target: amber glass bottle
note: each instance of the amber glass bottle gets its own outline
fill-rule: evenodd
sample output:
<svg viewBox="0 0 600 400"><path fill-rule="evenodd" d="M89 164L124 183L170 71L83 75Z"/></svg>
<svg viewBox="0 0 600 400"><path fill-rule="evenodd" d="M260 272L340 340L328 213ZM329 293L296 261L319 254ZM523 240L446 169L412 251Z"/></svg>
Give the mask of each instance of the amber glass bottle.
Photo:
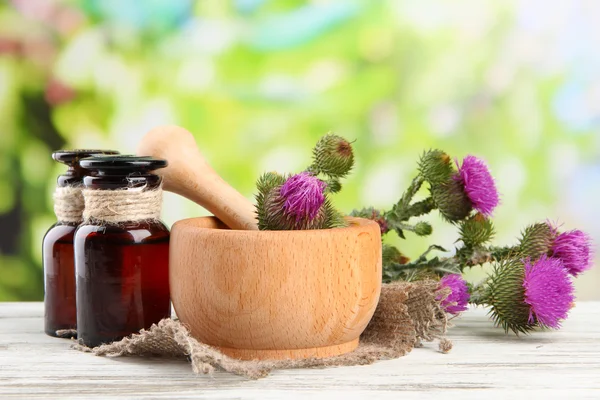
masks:
<svg viewBox="0 0 600 400"><path fill-rule="evenodd" d="M150 171L167 166L166 161L147 157L121 156L87 158L80 165L91 173L84 178L84 193L86 208L84 215L85 222L77 229L74 240L76 273L77 321L78 340L83 344L92 347L118 340L170 316L170 302L168 268L169 246L169 230L159 219L162 195L161 184L162 178Z"/></svg>
<svg viewBox="0 0 600 400"><path fill-rule="evenodd" d="M58 221L48 230L43 239L43 257L45 296L44 300L45 310L45 331L48 335L56 337L59 330L65 331L61 337L72 337L76 328L75 274L74 265L73 238L76 227L82 221L83 201L81 191L83 172L79 165L79 161L83 158L103 154L119 154L115 151L99 150L61 150L53 153L53 159L64 164L69 167L65 174L58 177L55 195L55 209Z"/></svg>

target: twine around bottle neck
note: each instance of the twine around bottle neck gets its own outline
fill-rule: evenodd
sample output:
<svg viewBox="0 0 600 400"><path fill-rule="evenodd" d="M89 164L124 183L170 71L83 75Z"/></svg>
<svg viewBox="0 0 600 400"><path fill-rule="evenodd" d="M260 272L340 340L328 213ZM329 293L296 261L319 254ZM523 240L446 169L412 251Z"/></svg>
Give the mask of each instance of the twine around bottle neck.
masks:
<svg viewBox="0 0 600 400"><path fill-rule="evenodd" d="M82 193L82 186L66 186L64 187L57 187L53 195L54 205L54 211L58 221L65 223L79 223L83 220L84 200Z"/></svg>
<svg viewBox="0 0 600 400"><path fill-rule="evenodd" d="M145 187L139 188L130 188L110 190L90 189L82 189L85 206L83 213L83 220L88 221L92 220L106 223L115 224L138 221L155 220L159 220L162 207L162 186L157 188L149 189Z"/></svg>

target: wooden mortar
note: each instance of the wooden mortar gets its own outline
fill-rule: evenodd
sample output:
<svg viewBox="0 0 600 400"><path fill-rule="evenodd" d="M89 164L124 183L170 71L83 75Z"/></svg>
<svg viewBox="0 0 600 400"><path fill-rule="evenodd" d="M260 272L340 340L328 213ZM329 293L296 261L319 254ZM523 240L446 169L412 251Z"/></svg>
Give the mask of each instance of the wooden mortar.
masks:
<svg viewBox="0 0 600 400"><path fill-rule="evenodd" d="M358 346L359 338L374 313L380 295L382 270L380 228L378 224L370 220L348 217L349 227L324 230L282 231L263 231L231 230L213 216L178 221L173 225L170 248L170 284L172 300L177 315L199 341L219 348L224 354L241 359L293 359L336 356L353 350Z"/></svg>

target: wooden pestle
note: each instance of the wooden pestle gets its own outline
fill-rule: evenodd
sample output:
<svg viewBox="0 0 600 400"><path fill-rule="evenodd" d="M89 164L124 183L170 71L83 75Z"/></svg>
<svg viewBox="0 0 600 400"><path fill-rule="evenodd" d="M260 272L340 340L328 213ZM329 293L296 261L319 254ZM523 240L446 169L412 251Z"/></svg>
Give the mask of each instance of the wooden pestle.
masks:
<svg viewBox="0 0 600 400"><path fill-rule="evenodd" d="M151 130L146 134L138 145L137 152L138 156L151 156L168 160L168 166L155 172L163 177L163 185L164 189L181 195L195 202L211 212L231 229L246 230L258 230L254 205L226 182L213 170L201 154L192 134L183 128L176 126L160 126Z"/></svg>

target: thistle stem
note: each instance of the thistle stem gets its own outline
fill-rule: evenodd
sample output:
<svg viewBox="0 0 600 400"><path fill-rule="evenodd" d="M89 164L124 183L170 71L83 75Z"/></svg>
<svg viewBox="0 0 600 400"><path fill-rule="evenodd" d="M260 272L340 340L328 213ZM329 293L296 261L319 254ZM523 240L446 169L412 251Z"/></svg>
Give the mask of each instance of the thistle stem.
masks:
<svg viewBox="0 0 600 400"><path fill-rule="evenodd" d="M486 289L487 285L486 284L487 280L485 280L472 287L470 291L470 298L469 303L477 305L486 305L486 300L487 296L486 293Z"/></svg>
<svg viewBox="0 0 600 400"><path fill-rule="evenodd" d="M489 250L492 258L496 261L498 261L516 253L520 250L518 246L513 246L499 247L493 246L489 248Z"/></svg>
<svg viewBox="0 0 600 400"><path fill-rule="evenodd" d="M448 273L462 273L464 268L485 264L483 263L494 261L499 261L514 251L514 248L509 247L477 248L463 248L457 251L454 256L441 258L437 257L428 259L429 253L434 250L443 251L447 251L440 246L432 245L414 261L404 264L393 263L385 266L386 270L392 270L397 272L410 270L427 269L441 275Z"/></svg>

